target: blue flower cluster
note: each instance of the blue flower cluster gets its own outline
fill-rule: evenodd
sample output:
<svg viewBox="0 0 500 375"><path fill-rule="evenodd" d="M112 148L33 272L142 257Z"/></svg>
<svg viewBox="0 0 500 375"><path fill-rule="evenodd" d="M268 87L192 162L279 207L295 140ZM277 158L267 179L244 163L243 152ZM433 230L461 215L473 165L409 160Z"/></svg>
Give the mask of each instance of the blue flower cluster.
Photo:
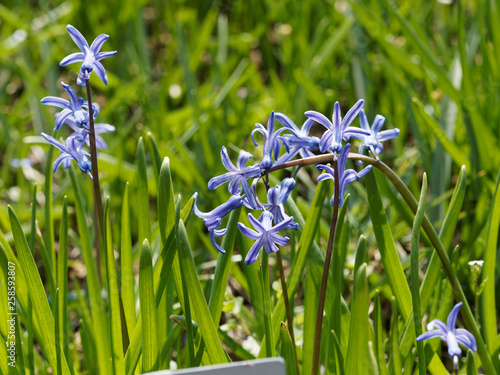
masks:
<svg viewBox="0 0 500 375"><path fill-rule="evenodd" d="M69 167L71 160L75 160L82 172L88 174L91 179L92 166L89 158L90 154L82 149L84 145L89 145L90 122L89 113L92 112L92 121L95 121L100 109L98 103L91 103L91 112L88 103L83 97L79 97L71 86L61 82L62 85L70 100L52 96L48 96L42 99L40 103L63 109L56 115L54 131L58 131L66 123L73 131L62 144L51 136L44 133L41 134L49 143L61 151L60 155L55 161L53 167L54 173L62 163L65 168ZM98 77L107 85L108 79L103 66L100 61L105 58L116 54L118 52L100 52L102 45L110 36L103 34L99 35L90 46L80 32L72 26L68 24L67 31L81 51L67 56L60 63L60 67L73 63L82 62L77 81L78 86L85 86L85 80L89 80L91 71L95 71ZM106 144L99 134L115 131L115 127L105 123L94 124L94 130L97 148L102 149L107 148Z"/></svg>
<svg viewBox="0 0 500 375"><path fill-rule="evenodd" d="M195 193L194 214L201 218L209 231L212 243L222 253L226 252L216 241L215 237L221 237L226 233L226 229L217 229L222 223L222 218L232 211L244 205L251 210L261 210L258 220L250 213L247 218L255 230L247 228L244 224L238 223L239 228L243 235L255 241L244 260L247 265L255 262L261 249L264 248L268 254L279 250L277 245L284 246L289 239L278 234L283 228L298 230L298 224L284 211L284 205L290 193L296 185L295 175L284 179L279 186L269 187L267 178L271 169L289 162L299 154L302 158L314 157L316 153L331 154L333 159L337 160L339 180L339 208L343 203L343 196L347 184L358 180L371 170L371 165L358 172L351 169L345 170L351 144L341 144L351 138L362 140L360 149L366 148L379 154L383 150L380 142L397 137L400 129L393 129L379 132L385 118L378 114L370 130L363 110L364 100L359 100L342 119L339 102L335 103L332 121L317 111L305 111L306 120L300 129L293 121L284 114L271 112L266 126L258 123L250 135L254 145L259 146L254 137L258 132L264 138L262 159L260 163L250 166L246 165L252 157L251 153L241 150L235 166L231 161L226 148L222 146L221 155L222 163L228 172L211 179L207 187L212 190L228 182L228 192L233 195L227 202L207 213L201 212L197 206L198 193ZM260 203L256 193L257 183L262 177L266 178L267 196L267 203ZM326 165L317 165L317 168L325 172L318 177L318 181L334 178L334 169ZM309 134L314 123L318 123L327 129L320 138ZM359 113L361 128L350 126ZM283 126L276 129L276 121ZM286 151L280 156L283 145ZM333 195L330 202L334 205Z"/></svg>

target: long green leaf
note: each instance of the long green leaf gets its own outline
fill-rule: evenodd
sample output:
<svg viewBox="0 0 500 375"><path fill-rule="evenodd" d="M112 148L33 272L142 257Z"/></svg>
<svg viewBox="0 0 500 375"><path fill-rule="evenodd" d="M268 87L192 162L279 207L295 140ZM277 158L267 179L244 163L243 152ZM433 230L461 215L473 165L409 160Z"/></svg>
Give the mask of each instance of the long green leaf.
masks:
<svg viewBox="0 0 500 375"><path fill-rule="evenodd" d="M415 326L415 334L418 338L422 333L422 321L420 301L419 280L419 263L420 231L425 213L425 204L427 193L427 178L424 172L420 199L412 230L411 243L411 286L414 322ZM426 370L425 354L424 349L423 342L417 341L418 362L420 374L425 374Z"/></svg>
<svg viewBox="0 0 500 375"><path fill-rule="evenodd" d="M299 375L296 372L294 354L291 338L287 327L284 322L281 322L280 336L281 342L281 356L285 359L286 371L286 375Z"/></svg>
<svg viewBox="0 0 500 375"><path fill-rule="evenodd" d="M40 346L46 355L49 362L52 368L57 368L56 343L54 337L55 327L54 318L47 300L44 288L34 260L25 237L20 223L12 207L8 206L11 225L18 254L19 261L24 270L29 293L34 308L36 321L35 328L38 332L37 337L40 342ZM65 359L62 364L63 374L65 375L70 373Z"/></svg>
<svg viewBox="0 0 500 375"><path fill-rule="evenodd" d="M398 309L397 302L396 298L392 297L392 315L390 329L390 349L391 347L390 363L392 367L392 374L401 374L402 370L401 355L400 355L398 339L399 335L398 316Z"/></svg>
<svg viewBox="0 0 500 375"><path fill-rule="evenodd" d="M136 207L138 213L139 233L139 237L138 242L141 243L146 239L151 239L150 229L149 206L149 197L147 175L147 167L143 139L141 136L138 141L137 158L137 199L135 207Z"/></svg>
<svg viewBox="0 0 500 375"><path fill-rule="evenodd" d="M399 259L390 227L382 203L374 171L365 176L370 213L372 220L375 235L381 256L382 262L392 290L398 301L399 308L404 321L408 319L411 309L411 295L409 287L404 274L403 268Z"/></svg>
<svg viewBox="0 0 500 375"><path fill-rule="evenodd" d="M62 215L59 233L59 243L57 263L57 276L58 274L57 284L59 299L58 306L59 304L59 328L58 326L61 340L60 344L63 349L64 356L69 360L69 337L68 314L67 302L68 298L68 236L68 224L67 201L66 197L64 197Z"/></svg>
<svg viewBox="0 0 500 375"><path fill-rule="evenodd" d="M190 300L193 307L193 318L199 325L199 329L205 344L208 356L213 364L226 363L227 359L218 338L217 331L215 327L199 281L194 262L183 220L182 219L179 223L178 235L179 237L179 259L183 264L182 270L186 275L185 279L188 280L188 288L190 295Z"/></svg>
<svg viewBox="0 0 500 375"><path fill-rule="evenodd" d="M142 361L142 372L148 372L156 371L158 368L157 326L156 309L153 280L153 270L151 249L146 238L142 245L140 258L139 277L139 296L141 309L142 333L143 350Z"/></svg>
<svg viewBox="0 0 500 375"><path fill-rule="evenodd" d="M379 375L386 375L386 367L384 346L383 327L382 314L380 300L380 295L377 289L374 300L373 323L374 327L375 349L377 361L379 369Z"/></svg>
<svg viewBox="0 0 500 375"><path fill-rule="evenodd" d="M345 372L348 374L359 375L367 373L367 369L370 368L370 360L368 348L368 331L369 327L368 314L369 301L368 292L368 282L366 276L366 263L363 263L355 273L355 277L353 291L353 296L351 320L348 349L345 367Z"/></svg>
<svg viewBox="0 0 500 375"><path fill-rule="evenodd" d="M122 334L120 307L120 298L118 282L115 261L112 237L112 233L110 215L110 200L108 196L105 205L104 219L105 221L105 235L107 282L108 288L109 310L111 345L111 361L113 366L114 374L116 375L124 373Z"/></svg>

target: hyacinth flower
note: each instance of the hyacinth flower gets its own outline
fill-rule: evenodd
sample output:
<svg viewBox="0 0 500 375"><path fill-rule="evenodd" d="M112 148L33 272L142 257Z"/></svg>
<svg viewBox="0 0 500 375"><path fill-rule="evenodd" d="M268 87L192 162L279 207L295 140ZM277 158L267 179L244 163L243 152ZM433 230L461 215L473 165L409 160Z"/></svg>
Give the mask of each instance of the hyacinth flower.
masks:
<svg viewBox="0 0 500 375"><path fill-rule="evenodd" d="M61 81L62 85L69 97L69 101L58 97L50 96L45 97L41 100L41 104L53 106L64 109L56 115L55 127L54 130L59 130L64 123L71 118L78 127L81 128L89 129L89 124L88 103L82 97L78 97L75 91L68 85ZM99 112L100 108L96 102L92 104L93 116L95 118Z"/></svg>
<svg viewBox="0 0 500 375"><path fill-rule="evenodd" d="M104 52L99 52L103 45L108 39L110 35L102 34L97 37L89 47L88 43L81 33L76 28L71 25L67 25L67 31L81 52L74 53L67 56L61 61L59 65L62 66L78 62L83 62L81 66L77 80L77 84L80 86L85 86L85 80L90 79L90 74L93 70L106 86L108 84L108 80L106 72L101 62L102 59L115 55L118 51Z"/></svg>
<svg viewBox="0 0 500 375"><path fill-rule="evenodd" d="M383 151L383 146L381 142L396 138L401 131L397 128L380 131L385 121L385 117L377 114L370 129L370 127L364 110L361 110L359 115L361 128L371 133L367 136L363 136L362 141L363 141L359 147L359 153L362 154L364 149L370 150L374 151L377 156Z"/></svg>
<svg viewBox="0 0 500 375"><path fill-rule="evenodd" d="M364 100L361 99L350 109L343 119L341 117L341 110L338 102L335 103L332 121L322 114L315 111L309 111L305 112L306 117L310 118L326 127L326 130L321 139L319 145L319 150L323 153L329 150L335 153L339 153L342 149L342 140L347 141L351 138L359 139L363 139L363 137L370 135L370 132L366 130L349 126L361 110L364 104Z"/></svg>
<svg viewBox="0 0 500 375"><path fill-rule="evenodd" d="M273 216L274 223L278 224L289 219L289 216L285 213L284 209L284 205L291 191L295 187L296 181L292 178L285 178L281 183L281 185L270 188L267 195L268 203L263 205ZM292 221L288 224L287 228L295 230L298 230L298 224Z"/></svg>
<svg viewBox="0 0 500 375"><path fill-rule="evenodd" d="M53 165L53 173L57 170L62 163L66 169L69 167L71 160L77 161L79 167L82 172L85 173L92 179L91 171L92 167L90 160L86 159L91 155L87 152L82 150L83 142L81 142L75 137L71 137L71 136L66 139L65 144L63 144L58 141L51 136L46 134L42 132L41 135L52 145L61 151L61 155L56 159Z"/></svg>
<svg viewBox="0 0 500 375"><path fill-rule="evenodd" d="M272 167L273 162L272 156L274 156L274 160L278 160L279 155L281 148L281 142L286 146L287 152L290 152L289 146L285 138L278 136L287 128L281 128L275 131L274 132L275 122L275 115L274 111L272 111L267 124L267 128L258 123L254 125L258 128L252 131L251 136L253 142L255 146L259 146L258 145L254 138L254 134L258 132L263 135L265 139L264 146L263 155L261 163L261 167L264 169L268 169Z"/></svg>
<svg viewBox="0 0 500 375"><path fill-rule="evenodd" d="M257 206L253 192L248 183L247 179L252 178L259 178L261 168L260 164L252 166L246 167L247 162L253 155L245 151L241 150L237 160L237 166L236 168L229 158L226 148L223 146L221 150L221 159L224 166L228 171L227 173L213 178L208 182L208 189L213 190L224 183L229 182L228 191L234 195L238 195L242 189L252 208Z"/></svg>
<svg viewBox="0 0 500 375"><path fill-rule="evenodd" d="M346 186L353 181L357 181L371 170L372 166L370 165L366 167L359 172L357 172L351 169L345 170L349 152L351 145L347 143L341 150L338 160L338 173L340 181L339 182L339 207L341 207L343 203L344 199L344 194ZM321 164L316 167L327 172L322 174L318 177L317 181L323 181L329 179L334 180L334 171L331 167ZM334 193L329 203L334 207Z"/></svg>
<svg viewBox="0 0 500 375"><path fill-rule="evenodd" d="M458 359L461 355L462 351L458 344L460 344L466 348L475 352L477 349L476 341L473 335L465 329L455 328L457 319L458 313L463 303L460 302L454 306L447 319L447 324L444 324L441 320L437 319L430 322L427 326L427 331L415 339L418 341L423 341L428 339L437 338L447 342L449 357L454 359L455 368L457 368L458 363Z"/></svg>
<svg viewBox="0 0 500 375"><path fill-rule="evenodd" d="M96 147L100 149L104 149L107 148L107 143L98 135L104 133L113 132L117 129L112 125L104 123L98 123L94 124ZM73 129L74 133L71 134L71 136L77 138L81 142L85 142L90 148L90 141L88 135L88 131L85 129L80 129L72 118L72 116L68 117L65 123Z"/></svg>
<svg viewBox="0 0 500 375"><path fill-rule="evenodd" d="M276 113L275 117L285 128L293 134L289 135L285 135L283 136L290 148L290 150L279 158L274 164L277 165L290 161L299 153L303 158L315 156L312 151L318 151L320 139L314 136L309 136L309 132L315 121L314 119L307 119L303 124L301 129L289 118L285 115L281 113Z"/></svg>
<svg viewBox="0 0 500 375"><path fill-rule="evenodd" d="M238 208L242 206L243 200L240 195L234 195L225 203L217 207L211 211L206 213L200 211L197 206L197 201L198 193L196 193L192 196L196 199L195 200L193 211L195 215L203 220L203 222L209 231L212 244L216 247L217 250L223 254L227 252L220 246L219 246L215 240L215 237L220 237L226 234L227 229L223 229L217 230L216 228L221 225L221 219L233 210Z"/></svg>
<svg viewBox="0 0 500 375"><path fill-rule="evenodd" d="M281 230L287 227L293 221L293 217L290 217L280 223L273 226L273 214L265 210L257 221L250 212L248 215L248 219L255 229L256 230L249 229L243 223L238 223L238 226L242 234L255 241L254 245L250 249L245 259L245 264L249 265L255 262L260 251L264 247L267 253L270 254L279 251L278 245L283 246L288 242L289 238L281 236L277 233Z"/></svg>

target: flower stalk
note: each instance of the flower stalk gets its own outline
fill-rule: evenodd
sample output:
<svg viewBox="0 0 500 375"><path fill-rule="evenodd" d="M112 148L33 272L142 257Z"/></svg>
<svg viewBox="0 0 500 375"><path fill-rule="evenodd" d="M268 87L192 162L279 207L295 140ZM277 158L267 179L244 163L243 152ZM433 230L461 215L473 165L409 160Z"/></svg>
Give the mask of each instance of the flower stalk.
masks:
<svg viewBox="0 0 500 375"><path fill-rule="evenodd" d="M319 374L320 360L320 348L323 320L323 315L328 281L329 271L331 261L334 238L338 216L339 202L340 191L339 186L339 180L338 161L336 156L333 161L334 177L334 198L333 211L330 230L325 258L325 265L323 271L322 279L319 297L315 331L313 352L312 375L316 375Z"/></svg>

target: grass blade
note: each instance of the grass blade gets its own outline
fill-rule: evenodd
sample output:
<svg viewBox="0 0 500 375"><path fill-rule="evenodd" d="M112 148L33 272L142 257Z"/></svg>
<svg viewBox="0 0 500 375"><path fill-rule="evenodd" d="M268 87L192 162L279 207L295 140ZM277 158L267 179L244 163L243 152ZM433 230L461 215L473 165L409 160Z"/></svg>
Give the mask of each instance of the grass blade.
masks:
<svg viewBox="0 0 500 375"><path fill-rule="evenodd" d="M121 319L120 312L120 299L118 283L113 246L110 216L110 199L107 197L104 211L105 231L106 263L109 305L110 334L111 338L111 361L113 366L114 374L123 374L124 372L123 352Z"/></svg>
<svg viewBox="0 0 500 375"><path fill-rule="evenodd" d="M377 359L379 371L380 375L386 375L386 367L384 345L382 311L381 312L380 295L377 289L374 300L374 309L373 313L374 331L375 354Z"/></svg>
<svg viewBox="0 0 500 375"><path fill-rule="evenodd" d="M150 229L149 208L149 197L147 175L147 169L145 152L143 139L141 136L138 141L137 158L137 201L135 206L138 212L139 234L138 242L141 243L146 239L151 239Z"/></svg>
<svg viewBox="0 0 500 375"><path fill-rule="evenodd" d="M64 196L62 216L59 233L59 243L57 263L57 278L58 302L59 310L57 312L59 316L59 327L57 327L61 340L60 345L63 349L64 356L69 360L69 337L68 314L68 308L67 303L68 297L68 223L67 202L67 198Z"/></svg>
<svg viewBox="0 0 500 375"><path fill-rule="evenodd" d="M286 325L284 322L281 322L280 336L281 340L281 356L285 359L286 371L286 375L299 375L296 372L294 354L291 338Z"/></svg>
<svg viewBox="0 0 500 375"><path fill-rule="evenodd" d="M392 374L402 374L402 366L401 357L399 349L398 336L399 338L398 313L398 308L396 298L392 297L392 314L390 330L390 346L391 350L390 363L392 367Z"/></svg>
<svg viewBox="0 0 500 375"><path fill-rule="evenodd" d="M146 373L158 370L158 353L156 329L157 328L156 313L156 308L154 292L153 277L153 270L151 249L146 238L142 245L140 258L139 277L139 295L141 310L143 352L142 357L142 371Z"/></svg>

